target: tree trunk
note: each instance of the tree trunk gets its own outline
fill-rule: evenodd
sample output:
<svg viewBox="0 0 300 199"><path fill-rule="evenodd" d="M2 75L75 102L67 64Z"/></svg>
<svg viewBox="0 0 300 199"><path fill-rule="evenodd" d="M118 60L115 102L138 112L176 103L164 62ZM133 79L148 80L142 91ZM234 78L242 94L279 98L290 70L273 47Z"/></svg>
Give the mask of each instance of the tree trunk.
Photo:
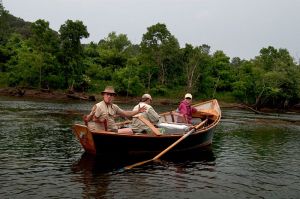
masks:
<svg viewBox="0 0 300 199"><path fill-rule="evenodd" d="M254 105L255 109L259 109L259 108L261 101L262 96L265 90L265 85L264 85L261 92L260 93L256 98L256 103Z"/></svg>
<svg viewBox="0 0 300 199"><path fill-rule="evenodd" d="M220 77L220 75L217 80L215 85L214 90L212 97L213 98L214 98L218 84Z"/></svg>

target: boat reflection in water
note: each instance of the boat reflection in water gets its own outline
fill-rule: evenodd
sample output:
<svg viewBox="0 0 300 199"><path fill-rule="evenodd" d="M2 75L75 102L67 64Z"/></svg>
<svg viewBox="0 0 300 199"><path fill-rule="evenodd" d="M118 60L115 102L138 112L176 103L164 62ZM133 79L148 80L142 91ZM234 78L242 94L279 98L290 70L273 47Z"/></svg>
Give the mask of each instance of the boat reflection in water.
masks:
<svg viewBox="0 0 300 199"><path fill-rule="evenodd" d="M97 176L98 174L117 173L121 172L123 167L138 162L153 158L148 156L141 157L121 156L117 157L113 156L109 157L105 156L96 156L86 152L84 152L79 160L75 162L72 166L72 171L75 173L80 173L87 176L82 176L82 179L87 178L90 176ZM167 153L163 158L148 164L140 168L143 169L155 169L156 166L167 166L171 164L174 165L178 165L190 167L196 164L204 164L215 165L215 157L212 150L211 146L207 146L207 147L199 149L190 150L183 153Z"/></svg>
<svg viewBox="0 0 300 199"><path fill-rule="evenodd" d="M149 189L155 189L154 184L162 180L162 176L169 176L163 180L167 180L173 172L175 179L177 175L184 175L195 170L210 170L214 171L215 165L215 157L210 147L200 151L198 150L183 154L176 154L176 157L168 154L158 161L154 161L148 164L126 171L121 168L146 159L129 159L112 157L110 158L92 155L86 152L82 154L81 158L72 165L72 180L79 184L83 198L109 198L114 197L119 193L126 191L126 193L131 199L131 196L143 198L144 197L143 192L136 188L145 186Z"/></svg>

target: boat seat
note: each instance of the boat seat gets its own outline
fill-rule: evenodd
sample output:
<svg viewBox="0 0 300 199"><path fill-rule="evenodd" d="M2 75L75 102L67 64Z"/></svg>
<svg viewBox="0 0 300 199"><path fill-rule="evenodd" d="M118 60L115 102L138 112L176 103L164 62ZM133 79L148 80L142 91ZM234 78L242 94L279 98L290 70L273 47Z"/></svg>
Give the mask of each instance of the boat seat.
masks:
<svg viewBox="0 0 300 199"><path fill-rule="evenodd" d="M172 120L172 122L179 123L188 123L185 116L182 114L175 111L171 111L170 113Z"/></svg>

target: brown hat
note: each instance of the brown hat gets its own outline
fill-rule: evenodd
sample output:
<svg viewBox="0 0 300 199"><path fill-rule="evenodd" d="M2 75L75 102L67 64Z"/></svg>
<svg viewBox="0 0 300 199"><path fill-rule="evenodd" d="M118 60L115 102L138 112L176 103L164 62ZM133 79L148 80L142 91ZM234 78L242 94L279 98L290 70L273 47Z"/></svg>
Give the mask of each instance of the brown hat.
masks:
<svg viewBox="0 0 300 199"><path fill-rule="evenodd" d="M104 93L111 93L116 95L114 88L111 86L107 86L104 91L101 92L102 96Z"/></svg>

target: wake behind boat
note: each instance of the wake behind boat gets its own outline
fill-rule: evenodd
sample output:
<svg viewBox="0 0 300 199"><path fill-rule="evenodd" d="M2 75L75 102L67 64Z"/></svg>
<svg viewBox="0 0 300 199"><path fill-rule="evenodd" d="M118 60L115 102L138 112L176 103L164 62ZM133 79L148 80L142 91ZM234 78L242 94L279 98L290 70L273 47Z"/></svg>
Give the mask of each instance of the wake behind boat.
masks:
<svg viewBox="0 0 300 199"><path fill-rule="evenodd" d="M152 129L152 133L144 134L137 134L122 132L122 130L118 133L101 130L96 130L85 125L81 124L75 124L73 127L73 131L82 146L86 152L96 155L121 155L130 156L151 155L159 153L187 134L189 134L186 138L176 145L169 153L183 152L208 146L212 144L213 136L214 132L213 131L220 121L221 117L221 111L218 103L216 99L194 104L193 106L198 110L193 116L193 120L196 125L187 124L183 116L175 111L166 112L161 114L160 121L158 125L154 127L151 123L142 118L139 118ZM130 128L131 121L127 121L123 122L117 123L119 129L125 129Z"/></svg>

